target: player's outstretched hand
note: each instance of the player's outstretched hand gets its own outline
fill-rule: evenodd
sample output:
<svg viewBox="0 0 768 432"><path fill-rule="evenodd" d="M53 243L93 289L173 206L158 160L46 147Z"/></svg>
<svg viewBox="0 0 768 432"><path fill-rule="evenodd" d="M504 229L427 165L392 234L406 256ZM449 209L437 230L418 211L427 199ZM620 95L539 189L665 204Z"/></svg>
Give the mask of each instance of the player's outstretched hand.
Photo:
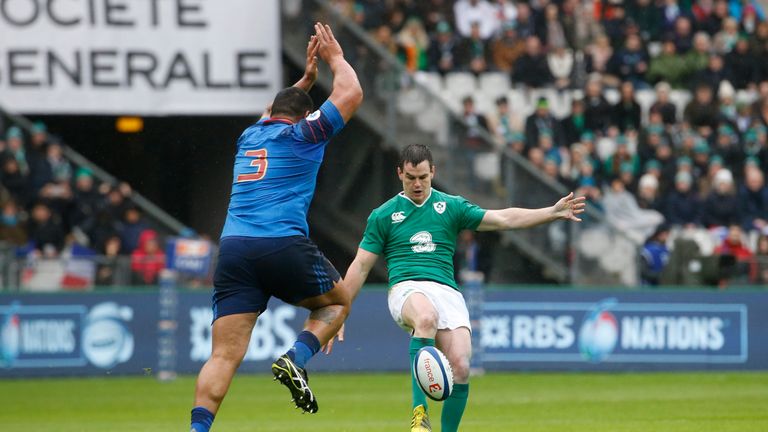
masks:
<svg viewBox="0 0 768 432"><path fill-rule="evenodd" d="M554 212L558 218L577 222L581 222L581 219L577 216L585 211L586 204L585 202L586 198L582 196L574 198L574 193L572 192L560 199L554 206Z"/></svg>
<svg viewBox="0 0 768 432"><path fill-rule="evenodd" d="M313 83L317 80L318 74L318 60L317 55L319 46L319 42L316 35L312 35L308 43L306 56L305 78Z"/></svg>
<svg viewBox="0 0 768 432"><path fill-rule="evenodd" d="M340 45L334 36L330 26L318 22L315 25L315 31L319 46L318 53L320 57L327 63L329 63L338 58L343 58L343 51Z"/></svg>
<svg viewBox="0 0 768 432"><path fill-rule="evenodd" d="M339 343L344 341L344 336L345 326L343 323L335 337L332 337L327 344L320 348L323 352L327 355L331 354L334 343L334 339L338 339Z"/></svg>

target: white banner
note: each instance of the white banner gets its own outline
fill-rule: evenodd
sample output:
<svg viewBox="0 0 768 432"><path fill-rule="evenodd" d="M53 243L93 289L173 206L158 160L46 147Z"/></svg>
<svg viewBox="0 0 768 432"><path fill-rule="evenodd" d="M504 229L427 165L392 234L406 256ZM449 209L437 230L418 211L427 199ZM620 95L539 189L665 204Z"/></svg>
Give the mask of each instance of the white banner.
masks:
<svg viewBox="0 0 768 432"><path fill-rule="evenodd" d="M0 0L0 104L13 112L53 114L127 114L150 115L185 114L251 114L259 112L270 102L282 85L279 0Z"/></svg>

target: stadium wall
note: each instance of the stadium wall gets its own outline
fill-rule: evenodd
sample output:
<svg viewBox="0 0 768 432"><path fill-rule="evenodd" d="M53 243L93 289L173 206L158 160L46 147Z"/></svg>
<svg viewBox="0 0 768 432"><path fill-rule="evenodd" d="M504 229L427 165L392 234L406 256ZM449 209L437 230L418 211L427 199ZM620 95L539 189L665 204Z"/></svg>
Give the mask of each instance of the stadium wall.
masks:
<svg viewBox="0 0 768 432"><path fill-rule="evenodd" d="M475 332L480 347L476 352L486 370L567 370L600 371L654 370L768 370L768 292L643 291L636 292L548 289L486 290ZM7 294L0 296L0 377L129 374L155 374L161 357L165 359L162 368L195 374L210 353L210 294L182 291L170 306L175 310L173 323L167 320L168 304L157 291L126 293L56 294ZM332 356L319 355L311 364L314 371L407 371L407 334L397 327L388 315L385 289L368 289L361 294L346 325L346 342L336 345ZM306 318L306 312L275 300L258 321L241 371L255 373L268 371L270 362L290 346Z"/></svg>

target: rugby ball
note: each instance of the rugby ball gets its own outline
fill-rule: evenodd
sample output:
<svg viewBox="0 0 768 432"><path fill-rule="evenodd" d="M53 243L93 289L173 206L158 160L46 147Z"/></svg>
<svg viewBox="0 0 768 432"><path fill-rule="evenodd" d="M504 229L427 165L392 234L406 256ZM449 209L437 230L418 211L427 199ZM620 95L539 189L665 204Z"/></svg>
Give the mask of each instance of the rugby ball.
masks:
<svg viewBox="0 0 768 432"><path fill-rule="evenodd" d="M441 351L434 347L429 346L421 348L416 355L413 364L413 374L423 392L430 398L436 401L443 401L449 397L452 391L453 385L453 373L450 364L445 356Z"/></svg>

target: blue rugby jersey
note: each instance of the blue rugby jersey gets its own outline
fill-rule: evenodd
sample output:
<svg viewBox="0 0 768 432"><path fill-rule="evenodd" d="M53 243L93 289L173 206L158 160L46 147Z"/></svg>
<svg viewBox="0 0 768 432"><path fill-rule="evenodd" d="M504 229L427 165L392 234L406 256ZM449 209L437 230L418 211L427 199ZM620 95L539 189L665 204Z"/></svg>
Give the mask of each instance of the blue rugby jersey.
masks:
<svg viewBox="0 0 768 432"><path fill-rule="evenodd" d="M226 220L221 237L282 237L299 235L308 236L307 212L314 194L317 174L323 158L325 147L331 138L344 127L344 122L338 110L330 101L326 101L318 110L296 124L280 119L264 119L245 130L238 140L233 176L232 191Z"/></svg>

